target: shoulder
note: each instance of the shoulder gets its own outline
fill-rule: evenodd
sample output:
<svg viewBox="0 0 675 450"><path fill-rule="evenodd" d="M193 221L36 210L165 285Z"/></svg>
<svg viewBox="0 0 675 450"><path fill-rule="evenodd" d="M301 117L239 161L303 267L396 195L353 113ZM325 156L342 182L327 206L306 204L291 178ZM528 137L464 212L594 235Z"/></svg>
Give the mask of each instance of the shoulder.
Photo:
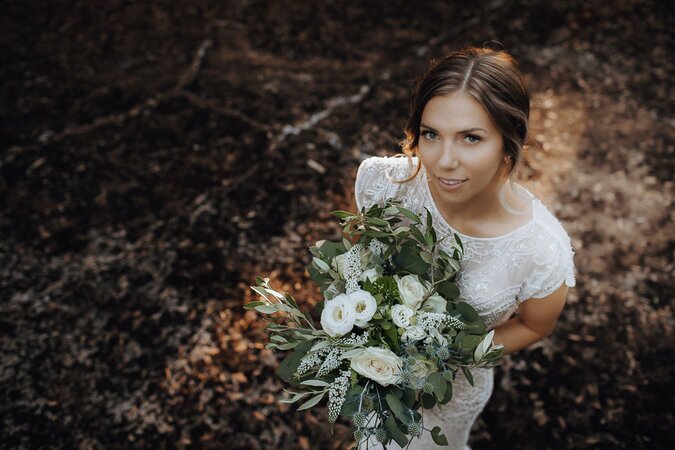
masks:
<svg viewBox="0 0 675 450"><path fill-rule="evenodd" d="M415 171L418 162L416 156L411 159L403 156L398 156L368 157L361 162L358 168L355 183L355 189L356 205L359 210L363 207L369 207L395 195L401 185L393 180L402 180L406 178Z"/></svg>
<svg viewBox="0 0 675 450"><path fill-rule="evenodd" d="M576 286L574 262L574 252L569 235L561 223L555 216L536 196L534 200L535 215L532 233L529 237L529 249L527 263L524 268L523 281L518 297L521 302L530 298L541 298L545 297L560 287L563 282L570 287Z"/></svg>
<svg viewBox="0 0 675 450"><path fill-rule="evenodd" d="M419 159L416 157L409 159L403 155L399 156L371 156L363 159L358 168L357 173L357 182L364 181L369 178L380 178L389 176L398 179L396 175L403 177L407 175L410 162L415 166Z"/></svg>

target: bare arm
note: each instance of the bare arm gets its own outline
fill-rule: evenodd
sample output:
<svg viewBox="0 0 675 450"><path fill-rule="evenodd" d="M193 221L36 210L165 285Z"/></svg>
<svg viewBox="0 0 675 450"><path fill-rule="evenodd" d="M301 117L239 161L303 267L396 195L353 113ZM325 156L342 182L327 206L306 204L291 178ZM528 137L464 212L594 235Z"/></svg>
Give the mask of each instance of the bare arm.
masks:
<svg viewBox="0 0 675 450"><path fill-rule="evenodd" d="M493 339L494 344L504 344L504 356L528 347L551 334L564 307L569 289L564 282L558 289L546 297L539 299L533 299L523 302L518 310L519 314L494 329L495 333Z"/></svg>

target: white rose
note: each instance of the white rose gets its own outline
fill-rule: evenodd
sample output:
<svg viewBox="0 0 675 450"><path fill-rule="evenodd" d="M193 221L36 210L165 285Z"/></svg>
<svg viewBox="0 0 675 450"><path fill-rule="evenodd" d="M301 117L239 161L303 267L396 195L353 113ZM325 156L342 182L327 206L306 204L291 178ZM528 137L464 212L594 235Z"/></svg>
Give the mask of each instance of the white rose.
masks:
<svg viewBox="0 0 675 450"><path fill-rule="evenodd" d="M420 306L423 299L427 292L425 286L421 283L416 275L407 275L401 278L397 276L395 278L402 303L416 311Z"/></svg>
<svg viewBox="0 0 675 450"><path fill-rule="evenodd" d="M427 337L427 333L425 331L420 325L415 325L410 327L406 330L402 336L403 341L418 341Z"/></svg>
<svg viewBox="0 0 675 450"><path fill-rule="evenodd" d="M321 315L321 324L324 331L332 337L341 336L351 331L355 323L356 317L356 310L353 301L345 294L341 294L330 300L325 302L324 308Z"/></svg>
<svg viewBox="0 0 675 450"><path fill-rule="evenodd" d="M429 312L442 313L446 312L447 301L443 297L438 294L434 294L427 298L423 305L422 309Z"/></svg>
<svg viewBox="0 0 675 450"><path fill-rule="evenodd" d="M392 322L398 327L407 329L411 326L410 319L415 315L415 311L405 305L397 304L392 307L391 310Z"/></svg>
<svg viewBox="0 0 675 450"><path fill-rule="evenodd" d="M362 328L366 326L377 310L377 303L375 298L368 292L364 290L357 290L349 295L356 313L355 320L356 325Z"/></svg>
<svg viewBox="0 0 675 450"><path fill-rule="evenodd" d="M415 380L412 384L418 389L422 388L425 383L427 377L433 373L438 371L436 364L429 360L423 357L419 356L415 358L410 366L410 370Z"/></svg>
<svg viewBox="0 0 675 450"><path fill-rule="evenodd" d="M374 381L383 386L386 386L397 383L399 379L402 362L392 351L386 349L375 347L368 347L350 358L350 365L352 369L361 375Z"/></svg>
<svg viewBox="0 0 675 450"><path fill-rule="evenodd" d="M359 280L360 281L364 282L368 279L372 282L376 281L382 274L382 270L379 266L375 268L371 268L364 271L361 276Z"/></svg>

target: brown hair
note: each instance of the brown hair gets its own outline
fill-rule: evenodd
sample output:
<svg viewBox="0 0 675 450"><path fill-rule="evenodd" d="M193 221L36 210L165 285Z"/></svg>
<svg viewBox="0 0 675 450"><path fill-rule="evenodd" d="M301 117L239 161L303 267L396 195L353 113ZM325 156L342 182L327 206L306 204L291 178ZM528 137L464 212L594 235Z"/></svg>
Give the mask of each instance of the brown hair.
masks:
<svg viewBox="0 0 675 450"><path fill-rule="evenodd" d="M530 105L530 99L524 79L514 58L506 51L483 47L470 47L450 52L440 60L432 60L429 69L417 79L412 95L410 116L405 127L406 140L400 143L404 155L408 157L410 169L412 166L412 158L419 144L421 116L427 103L433 97L457 91L467 92L484 107L503 137L504 153L510 165L508 175L512 189L517 178L517 170L526 142ZM405 183L415 178L421 169L421 160L413 174L404 180L391 180L399 183ZM500 191L500 198L503 204L503 195Z"/></svg>

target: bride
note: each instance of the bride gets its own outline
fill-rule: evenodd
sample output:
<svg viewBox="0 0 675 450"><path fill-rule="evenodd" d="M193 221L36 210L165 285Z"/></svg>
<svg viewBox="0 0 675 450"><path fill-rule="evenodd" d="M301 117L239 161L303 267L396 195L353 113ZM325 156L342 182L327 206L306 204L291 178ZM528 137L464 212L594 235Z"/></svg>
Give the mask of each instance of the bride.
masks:
<svg viewBox="0 0 675 450"><path fill-rule="evenodd" d="M394 196L407 208L422 214L426 207L431 213L438 236L455 233L460 236L465 252L457 280L460 290L460 300L471 304L495 333L493 342L504 346L504 354L510 354L527 347L551 334L564 306L569 288L575 286L573 252L569 237L557 219L539 199L517 182L517 172L527 135L530 101L523 77L511 55L501 50L471 47L450 53L432 64L416 85L402 154L392 157L369 157L358 168L355 186L356 204L359 210ZM474 369L474 386L458 371L451 402L423 412L424 429L440 426L452 449L467 450L471 427L491 396L493 388L494 369ZM410 449L439 448L432 440L428 431L419 439L412 439ZM372 435L358 444L360 449L383 448ZM399 448L393 441L389 448Z"/></svg>

